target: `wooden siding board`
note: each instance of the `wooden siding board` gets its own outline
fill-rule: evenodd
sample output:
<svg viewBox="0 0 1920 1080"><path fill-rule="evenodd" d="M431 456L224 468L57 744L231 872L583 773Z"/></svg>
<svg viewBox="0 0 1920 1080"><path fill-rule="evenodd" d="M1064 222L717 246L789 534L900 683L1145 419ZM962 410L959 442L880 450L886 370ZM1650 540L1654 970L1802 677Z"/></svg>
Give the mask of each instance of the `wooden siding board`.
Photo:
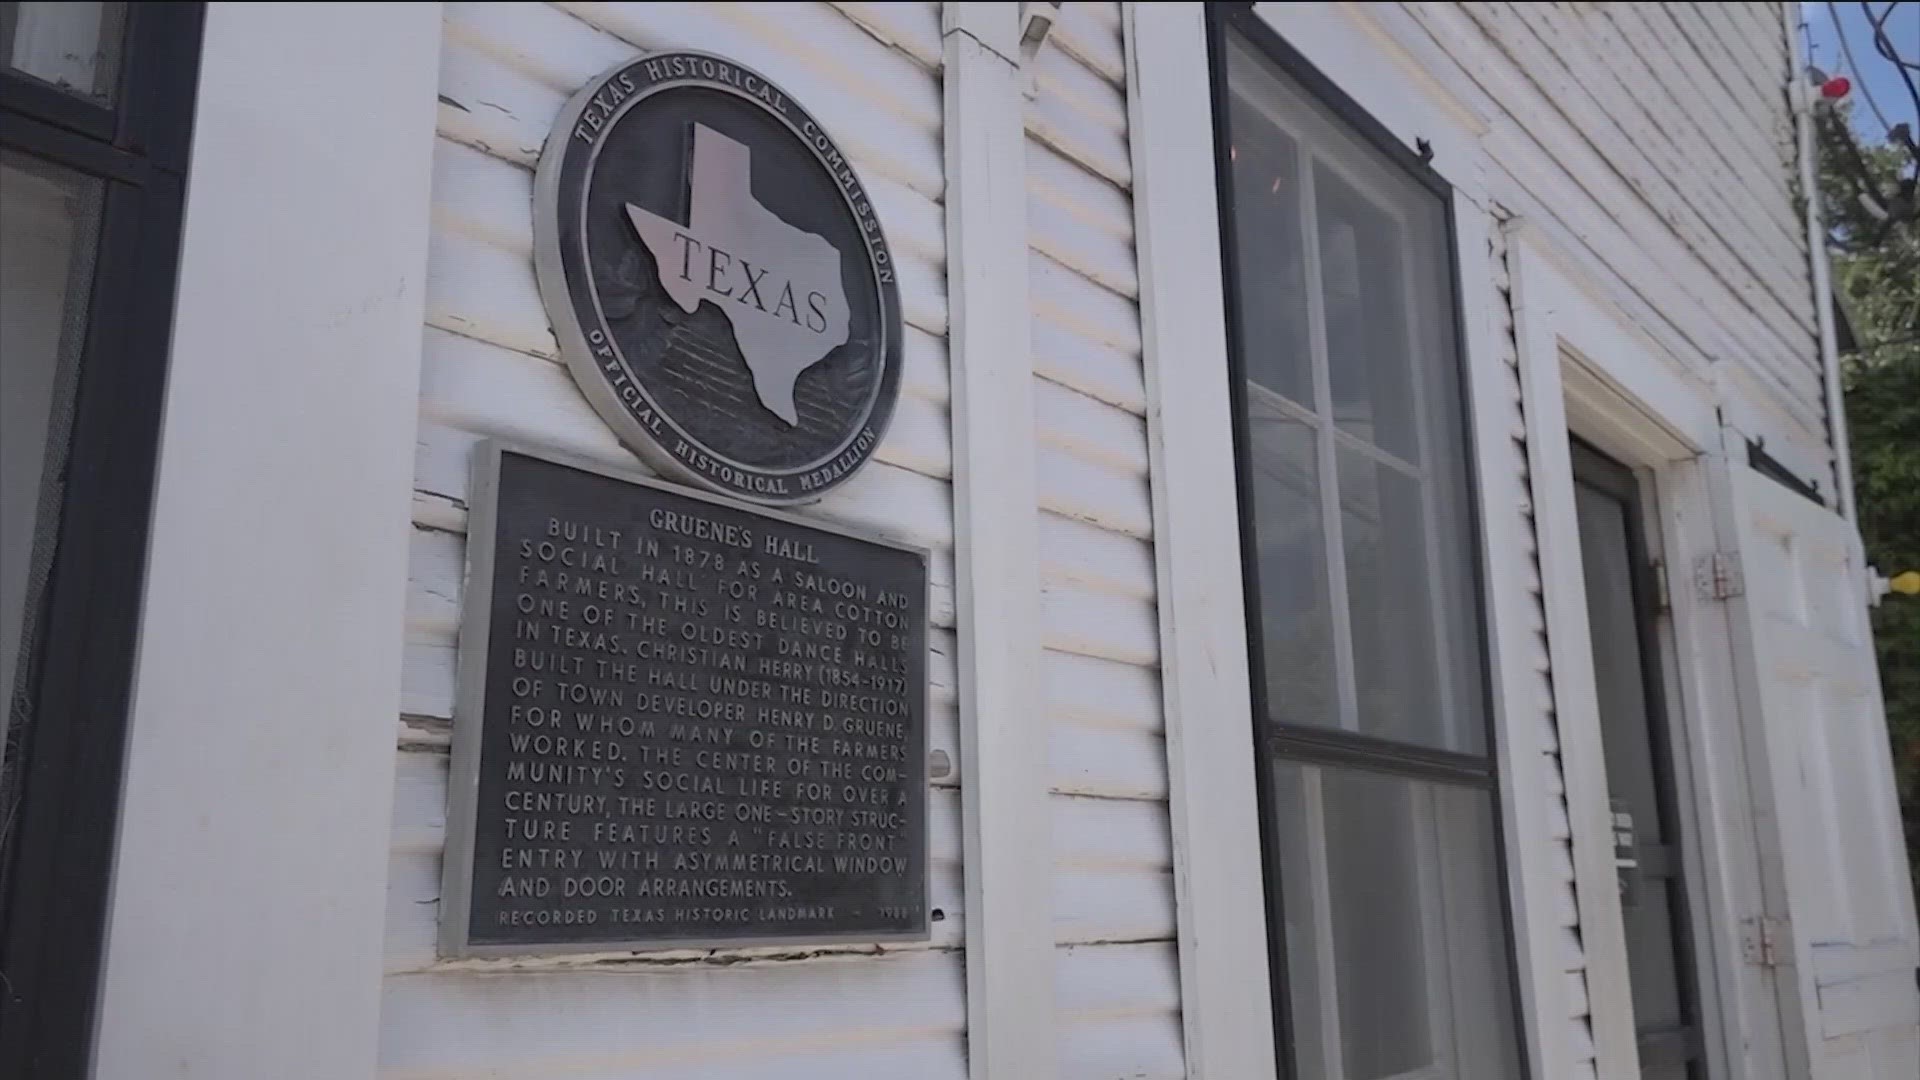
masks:
<svg viewBox="0 0 1920 1080"><path fill-rule="evenodd" d="M1071 1080L1182 1080L1188 1075L1185 1066L1181 1026L1177 1015L1155 1015L1088 1018L1067 1026L1062 1033L1060 1056L1061 1077Z"/></svg>
<svg viewBox="0 0 1920 1080"><path fill-rule="evenodd" d="M1059 1075L1072 1078L1184 1076L1174 922L1166 747L1161 731L1158 636L1141 344L1122 48L1118 4L1068 3L1033 68L1034 95L1026 110L1031 343L1042 551L1042 669L1055 845L1054 926L1058 957Z"/></svg>
<svg viewBox="0 0 1920 1080"><path fill-rule="evenodd" d="M1736 370L1754 370L1753 398L1772 418L1761 433L1778 443L1810 448L1805 452L1818 455L1825 439L1822 401L1791 393L1776 375L1749 367L1745 358L1771 347L1751 340L1751 314L1739 301L1701 296L1686 253L1668 251L1643 239L1644 225L1632 232L1603 212L1604 190L1598 198L1580 187L1575 170L1605 168L1567 148L1568 131L1549 129L1535 135L1508 114L1519 102L1536 111L1542 106L1535 91L1514 82L1515 69L1496 54L1465 15L1445 5L1405 4L1370 7L1361 15L1412 55L1432 59L1423 72L1474 113L1492 120L1483 142L1490 156L1485 181L1513 211L1529 218L1567 252L1580 258L1582 269L1635 326L1697 372L1706 372L1722 357ZM1791 363L1804 364L1804 352L1794 354ZM1564 162L1549 147L1571 156Z"/></svg>
<svg viewBox="0 0 1920 1080"><path fill-rule="evenodd" d="M1117 87L1123 87L1126 71L1117 4L1071 1L1063 4L1048 41Z"/></svg>
<svg viewBox="0 0 1920 1080"><path fill-rule="evenodd" d="M1600 16L1619 32L1646 82L1629 77L1629 85L1638 84L1643 93L1660 92L1669 102L1656 108L1683 112L1726 161L1742 183L1753 186L1757 197L1775 213L1790 232L1795 222L1790 182L1791 170L1764 133L1752 128L1733 101L1724 84L1702 65L1692 61L1690 47L1675 40L1673 31L1656 32L1651 22L1667 19L1651 5L1609 5L1600 8Z"/></svg>
<svg viewBox="0 0 1920 1080"><path fill-rule="evenodd" d="M1787 171L1779 160L1764 168L1756 161L1743 172L1730 161L1717 124L1701 124L1698 109L1674 96L1672 82L1692 75L1690 69L1654 70L1627 42L1608 8L1581 15L1542 5L1519 3L1509 5L1579 76L1582 85L1616 116L1632 142L1655 159L1662 172L1727 240L1737 256L1743 254L1739 236L1745 229L1765 251L1756 273L1770 272L1785 276L1787 293L1796 308L1805 299L1793 290L1800 283L1792 268L1805 263L1805 233L1786 186ZM1753 157L1735 148L1735 155L1751 162Z"/></svg>
<svg viewBox="0 0 1920 1080"><path fill-rule="evenodd" d="M957 952L919 952L879 958L825 958L809 962L726 965L687 964L654 970L518 971L509 975L439 972L390 977L384 997L381 1058L385 1075L397 1078L484 1075L503 1078L572 1076L683 1077L690 1069L726 1064L786 1073L794 1054L831 1058L837 1050L926 1042L940 1044L926 1059L942 1063L942 1075L961 1076L964 982Z"/></svg>
<svg viewBox="0 0 1920 1080"><path fill-rule="evenodd" d="M903 2L857 2L835 3L831 5L884 44L900 50L930 71L938 71L942 62L941 5L937 2Z"/></svg>
<svg viewBox="0 0 1920 1080"><path fill-rule="evenodd" d="M1124 191L1091 174L1038 138L1029 137L1027 144L1028 178L1028 219L1033 249L1128 299L1138 298L1138 281L1134 266L1131 203Z"/></svg>
<svg viewBox="0 0 1920 1080"><path fill-rule="evenodd" d="M1142 566L1151 567L1153 555L1150 543L1044 510L1039 521L1043 581L1057 585L1076 587L1132 599L1153 600L1154 578L1140 573Z"/></svg>
<svg viewBox="0 0 1920 1080"><path fill-rule="evenodd" d="M1050 716L1049 749L1050 784L1053 792L1111 799L1149 800L1163 802L1170 797L1165 738L1155 733L1077 725L1056 715Z"/></svg>
<svg viewBox="0 0 1920 1080"><path fill-rule="evenodd" d="M1659 5L1675 26L1681 38L1689 44L1702 63L1729 88L1736 104L1750 119L1759 133L1785 149L1791 140L1790 121L1784 124L1775 115L1776 106L1784 104L1784 86L1769 86L1770 80L1756 77L1750 58L1735 55L1722 40L1717 28L1718 17L1690 3L1667 3Z"/></svg>
<svg viewBox="0 0 1920 1080"><path fill-rule="evenodd" d="M1751 266L1743 266L1740 253L1701 219L1700 211L1676 190L1676 179L1648 159L1642 147L1594 97L1590 86L1571 72L1565 59L1581 51L1575 43L1541 37L1540 28L1515 15L1514 6L1476 3L1459 5L1511 65L1534 85L1541 109L1528 115L1534 131L1562 131L1576 135L1582 145L1567 142L1585 165L1575 175L1592 197L1620 221L1654 219L1641 227L1643 235L1680 257L1705 264L1718 282L1779 337L1777 349L1791 356L1804 349L1813 332L1812 312L1805 293L1793 294L1791 264L1763 277ZM1629 214L1629 202L1644 204L1642 213ZM1604 182L1602 171L1613 174L1614 182Z"/></svg>
<svg viewBox="0 0 1920 1080"><path fill-rule="evenodd" d="M1645 20L1678 71L1682 69L1693 72L1700 84L1707 87L1716 104L1723 105L1731 127L1742 134L1742 140L1758 147L1768 147L1784 153L1788 146L1781 140L1764 108L1759 108L1742 80L1728 78L1724 59L1695 41L1704 31L1693 14L1681 11L1679 4L1653 4L1631 5L1631 14Z"/></svg>
<svg viewBox="0 0 1920 1080"><path fill-rule="evenodd" d="M1036 312L1032 320L1031 337L1036 374L1138 416L1144 416L1146 407L1144 380L1137 350L1130 351L1124 346L1093 340L1072 331L1055 316Z"/></svg>
<svg viewBox="0 0 1920 1080"><path fill-rule="evenodd" d="M1786 57L1777 7L1770 5L1774 19L1773 32L1764 36L1755 34L1742 13L1761 4L1716 2L1711 4L1691 3L1677 6L1691 10L1720 44L1728 60L1763 102L1777 98L1784 101ZM1791 138L1790 133L1783 132L1783 138Z"/></svg>
<svg viewBox="0 0 1920 1080"><path fill-rule="evenodd" d="M1124 92L1063 50L1044 47L1029 68L1037 91L1028 103L1026 121L1030 133L1103 178L1125 188L1131 184L1131 165L1126 142Z"/></svg>

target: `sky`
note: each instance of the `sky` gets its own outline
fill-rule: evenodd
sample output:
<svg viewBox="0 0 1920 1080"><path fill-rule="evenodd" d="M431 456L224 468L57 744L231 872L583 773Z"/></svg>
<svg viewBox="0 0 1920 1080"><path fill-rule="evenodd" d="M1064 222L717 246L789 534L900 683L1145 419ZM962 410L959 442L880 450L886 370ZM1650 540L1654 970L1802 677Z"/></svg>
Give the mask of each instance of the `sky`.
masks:
<svg viewBox="0 0 1920 1080"><path fill-rule="evenodd" d="M1916 106L1894 65L1876 52L1871 26L1859 2L1804 2L1801 10L1808 29L1811 63L1830 75L1845 74L1853 81L1853 122L1861 138L1879 142L1889 125L1906 122L1920 135L1920 116L1915 115ZM1920 62L1920 0L1904 0L1891 4L1884 1L1869 5L1877 12L1895 8L1885 27L1897 51L1909 61ZM1869 96L1884 116L1884 125L1868 105ZM1920 72L1910 72L1915 82L1920 85ZM1855 62L1849 65L1842 43ZM1836 33L1835 15L1840 23Z"/></svg>

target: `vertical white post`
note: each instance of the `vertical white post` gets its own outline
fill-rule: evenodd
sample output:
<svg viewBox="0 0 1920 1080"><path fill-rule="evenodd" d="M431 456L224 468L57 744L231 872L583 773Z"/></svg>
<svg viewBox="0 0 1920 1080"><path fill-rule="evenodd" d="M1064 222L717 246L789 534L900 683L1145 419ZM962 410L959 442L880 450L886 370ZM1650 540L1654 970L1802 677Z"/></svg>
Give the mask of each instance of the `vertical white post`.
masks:
<svg viewBox="0 0 1920 1080"><path fill-rule="evenodd" d="M946 3L943 23L949 309L960 689L962 730L969 1071L973 1080L1050 1080L1056 1069L1050 818L1045 716L1041 705L1036 480L1027 280L1024 98L1018 66L1018 4Z"/></svg>
<svg viewBox="0 0 1920 1080"><path fill-rule="evenodd" d="M1524 520L1530 495L1524 485L1510 421L1513 390L1502 352L1496 305L1507 303L1493 288L1490 258L1492 215L1457 189L1453 197L1458 270L1478 500L1473 510L1481 522L1483 577L1488 615L1487 661L1491 672L1503 831L1529 1075L1542 1078L1574 1075L1564 950L1556 907L1559 879L1548 815L1555 767L1537 720L1538 674L1533 662L1532 600L1523 575L1512 571L1530 558Z"/></svg>
<svg viewBox="0 0 1920 1080"><path fill-rule="evenodd" d="M1256 1080L1275 1076L1259 819L1240 555L1205 19L1200 4L1128 4L1125 22L1130 130L1148 406L1148 425L1185 1047L1189 1076L1197 1080Z"/></svg>
<svg viewBox="0 0 1920 1080"><path fill-rule="evenodd" d="M211 5L206 16L168 384L94 1072L102 1080L157 1077L323 1079L372 1076L377 1055L382 941L420 359L441 5Z"/></svg>
<svg viewBox="0 0 1920 1080"><path fill-rule="evenodd" d="M1533 503L1564 787L1570 825L1581 944L1585 957L1590 1022L1600 1076L1639 1076L1634 1014L1621 901L1616 883L1613 822L1599 713L1561 366L1560 321L1566 317L1564 294L1520 227L1508 229L1514 312Z"/></svg>

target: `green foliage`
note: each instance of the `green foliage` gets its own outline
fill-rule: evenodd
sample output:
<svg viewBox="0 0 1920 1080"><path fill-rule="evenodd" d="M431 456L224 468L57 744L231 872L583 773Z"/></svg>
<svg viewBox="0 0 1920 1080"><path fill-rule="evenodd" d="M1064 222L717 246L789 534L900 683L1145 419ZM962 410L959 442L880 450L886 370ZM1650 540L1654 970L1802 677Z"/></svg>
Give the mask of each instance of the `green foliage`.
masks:
<svg viewBox="0 0 1920 1080"><path fill-rule="evenodd" d="M1911 201L1916 164L1904 149L1890 145L1851 147L1845 116L1823 108L1819 115L1824 210L1831 227L1835 284L1852 325L1858 347L1841 358L1859 521L1869 561L1887 575L1920 567L1920 228ZM1920 597L1888 596L1874 612L1873 624L1911 867L1920 884ZM1869 202L1891 211L1883 217L1869 209Z"/></svg>

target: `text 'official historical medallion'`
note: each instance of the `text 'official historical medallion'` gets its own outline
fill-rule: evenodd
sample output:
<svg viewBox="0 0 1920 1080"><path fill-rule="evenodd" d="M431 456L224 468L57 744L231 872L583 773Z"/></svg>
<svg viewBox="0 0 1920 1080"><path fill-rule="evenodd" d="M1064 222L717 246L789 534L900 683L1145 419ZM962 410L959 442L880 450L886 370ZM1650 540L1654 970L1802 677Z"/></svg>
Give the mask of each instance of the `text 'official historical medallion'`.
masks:
<svg viewBox="0 0 1920 1080"><path fill-rule="evenodd" d="M851 476L874 453L891 415L900 381L900 310L894 264L876 212L850 162L815 119L777 86L750 69L710 54L680 51L648 54L604 74L575 94L555 125L540 160L535 199L538 282L566 362L590 401L626 444L670 476L768 505L810 502Z"/></svg>

